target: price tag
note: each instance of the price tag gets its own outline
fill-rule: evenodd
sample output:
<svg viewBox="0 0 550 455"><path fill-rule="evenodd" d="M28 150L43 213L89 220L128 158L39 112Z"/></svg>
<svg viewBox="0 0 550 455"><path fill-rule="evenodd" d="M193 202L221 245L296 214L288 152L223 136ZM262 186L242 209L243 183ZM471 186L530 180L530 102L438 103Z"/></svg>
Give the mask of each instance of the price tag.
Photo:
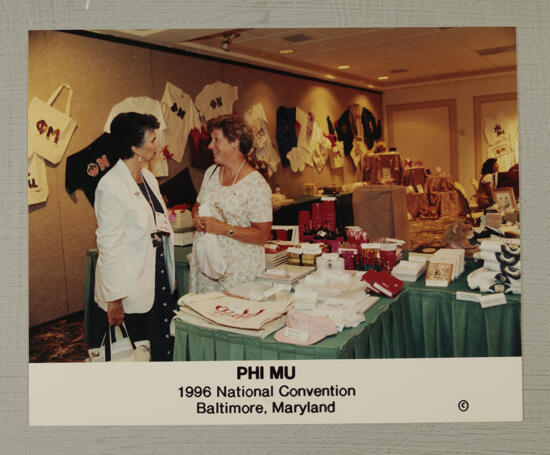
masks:
<svg viewBox="0 0 550 455"><path fill-rule="evenodd" d="M456 294L456 298L457 300L468 301L477 302L481 302L481 294L467 292L461 291L457 291Z"/></svg>
<svg viewBox="0 0 550 455"><path fill-rule="evenodd" d="M156 228L158 231L165 232L170 232L170 224L168 218L168 216L164 213L162 213L156 212Z"/></svg>
<svg viewBox="0 0 550 455"><path fill-rule="evenodd" d="M506 298L504 294L502 293L497 293L495 294L482 296L480 300L480 304L482 308L486 308L499 305L506 304Z"/></svg>
<svg viewBox="0 0 550 455"><path fill-rule="evenodd" d="M286 326L284 334L288 337L294 339L305 342L307 342L308 337L308 333L295 329Z"/></svg>

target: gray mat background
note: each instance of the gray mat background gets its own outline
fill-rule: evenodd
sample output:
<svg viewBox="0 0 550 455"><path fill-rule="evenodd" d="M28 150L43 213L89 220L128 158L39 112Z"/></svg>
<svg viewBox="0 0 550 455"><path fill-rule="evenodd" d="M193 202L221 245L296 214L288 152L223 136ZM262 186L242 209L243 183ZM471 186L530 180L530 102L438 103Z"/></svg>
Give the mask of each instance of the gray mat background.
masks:
<svg viewBox="0 0 550 455"><path fill-rule="evenodd" d="M462 0L406 1L390 0L352 1L232 0L221 3L180 1L62 0L51 1L1 0L0 38L0 116L2 124L0 180L0 414L0 454L115 454L226 453L290 453L313 454L337 453L510 454L550 454L550 327L548 229L550 199L547 194L549 177L550 69L550 0L508 0L486 1ZM520 129L520 166L523 272L524 423L512 423L343 425L127 427L28 427L27 367L28 351L28 262L26 170L27 32L33 29L152 28L325 27L464 26L517 26Z"/></svg>

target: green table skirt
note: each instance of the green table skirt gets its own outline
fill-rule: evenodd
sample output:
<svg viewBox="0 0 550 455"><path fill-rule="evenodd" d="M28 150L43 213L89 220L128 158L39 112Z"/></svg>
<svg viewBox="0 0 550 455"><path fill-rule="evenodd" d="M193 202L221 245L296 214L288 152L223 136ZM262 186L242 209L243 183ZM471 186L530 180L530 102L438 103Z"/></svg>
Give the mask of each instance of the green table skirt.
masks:
<svg viewBox="0 0 550 455"><path fill-rule="evenodd" d="M456 291L474 292L467 287L467 275L482 264L468 258L463 275L447 288L425 287L423 276L413 283L405 283L403 291L394 299L382 298L365 313L366 321L357 327L348 329L334 336L328 337L313 346L300 346L276 342L272 336L262 339L233 334L221 331L198 328L176 320L176 339L173 360L240 360L303 359L435 357L521 356L521 298L517 295L506 295L506 304L485 308L474 302L456 300Z"/></svg>
<svg viewBox="0 0 550 455"><path fill-rule="evenodd" d="M506 294L506 304L483 309L479 303L456 300L456 291L474 292L467 286L467 275L482 266L482 262L468 258L465 263L465 269L462 275L446 288L425 287L423 277L413 283L406 283L405 286L409 293L409 304L412 321L413 334L416 354L420 357L473 357L496 356L521 356L521 296Z"/></svg>
<svg viewBox="0 0 550 455"><path fill-rule="evenodd" d="M175 321L175 331L174 360L182 361L217 360L272 360L317 359L390 358L414 357L414 342L406 290L393 299L381 299L365 313L366 321L354 328L350 328L310 346L302 346L277 342L272 334L264 339L216 330L200 328L178 320Z"/></svg>
<svg viewBox="0 0 550 455"><path fill-rule="evenodd" d="M507 304L482 309L478 302L456 301L455 292L446 291L430 292L424 289L408 288L410 313L412 318L413 334L415 349L419 357L474 357L497 356L521 356L520 306L519 299L507 295Z"/></svg>

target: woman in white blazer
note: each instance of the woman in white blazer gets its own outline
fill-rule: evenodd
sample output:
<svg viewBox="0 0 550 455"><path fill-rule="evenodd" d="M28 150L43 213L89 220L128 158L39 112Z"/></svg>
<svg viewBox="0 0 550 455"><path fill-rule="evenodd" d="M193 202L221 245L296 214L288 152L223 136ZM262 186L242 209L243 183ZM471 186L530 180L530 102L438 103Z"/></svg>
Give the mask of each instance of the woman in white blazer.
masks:
<svg viewBox="0 0 550 455"><path fill-rule="evenodd" d="M111 134L117 145L119 160L100 181L96 189L94 207L98 225L96 237L99 254L95 271L95 301L105 311L109 325L119 325L124 321L132 340L150 339L152 360L172 360L173 339L169 333L169 326L175 306L172 296L175 285L175 272L172 229L167 217L167 211L155 177L141 166L146 162L151 161L159 150L156 132L160 124L154 116L132 112L120 114L114 118L110 126Z"/></svg>

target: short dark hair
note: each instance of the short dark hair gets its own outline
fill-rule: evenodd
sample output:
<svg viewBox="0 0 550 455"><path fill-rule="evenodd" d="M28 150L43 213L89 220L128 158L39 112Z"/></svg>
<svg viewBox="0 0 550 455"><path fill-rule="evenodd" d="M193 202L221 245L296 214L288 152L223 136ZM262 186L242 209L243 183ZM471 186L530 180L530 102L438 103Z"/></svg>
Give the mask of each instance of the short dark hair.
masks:
<svg viewBox="0 0 550 455"><path fill-rule="evenodd" d="M239 147L242 154L247 155L251 149L253 144L254 138L252 130L248 124L241 117L230 115L224 115L209 120L207 123L207 129L210 133L215 129L220 129L229 142L234 142L235 140L239 140Z"/></svg>
<svg viewBox="0 0 550 455"><path fill-rule="evenodd" d="M145 141L146 136L146 132L155 130L159 128L160 124L155 116L147 114L141 114L134 112L125 112L117 115L111 122L110 129L112 137L116 146L116 152L120 159L131 159L134 155L131 146L142 147Z"/></svg>
<svg viewBox="0 0 550 455"><path fill-rule="evenodd" d="M481 171L481 176L485 175L490 174L494 172L493 168L495 163L497 162L497 158L489 158L483 163Z"/></svg>

